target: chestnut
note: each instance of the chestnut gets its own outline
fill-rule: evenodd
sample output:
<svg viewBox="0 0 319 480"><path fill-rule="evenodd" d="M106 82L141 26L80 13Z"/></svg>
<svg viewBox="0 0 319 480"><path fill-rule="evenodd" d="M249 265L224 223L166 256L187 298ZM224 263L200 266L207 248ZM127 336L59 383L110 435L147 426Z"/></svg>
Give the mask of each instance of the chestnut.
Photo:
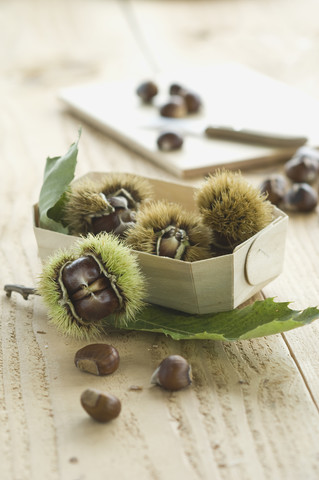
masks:
<svg viewBox="0 0 319 480"><path fill-rule="evenodd" d="M170 85L169 91L170 95L176 96L174 95L180 96L184 99L187 109L187 113L197 113L200 109L202 105L202 101L199 95L195 92L189 90L177 83L174 83Z"/></svg>
<svg viewBox="0 0 319 480"><path fill-rule="evenodd" d="M285 172L288 178L289 178L294 182L302 183L304 182L308 183L312 183L318 178L319 174L319 159L309 155L305 154L300 156L298 155L290 159L285 165Z"/></svg>
<svg viewBox="0 0 319 480"><path fill-rule="evenodd" d="M187 106L183 97L176 95L172 95L168 102L161 106L159 112L161 116L175 118L181 118L186 116L188 112L187 107Z"/></svg>
<svg viewBox="0 0 319 480"><path fill-rule="evenodd" d="M264 180L260 186L261 193L267 194L267 199L273 204L277 206L281 203L284 197L287 186L286 178L282 175L273 175L268 178Z"/></svg>
<svg viewBox="0 0 319 480"><path fill-rule="evenodd" d="M105 393L95 389L89 388L82 393L80 400L82 406L87 413L95 420L101 423L105 423L115 418L120 414L121 410L121 403L119 399L115 396L105 392Z"/></svg>
<svg viewBox="0 0 319 480"><path fill-rule="evenodd" d="M102 273L96 260L91 256L83 256L65 265L62 269L62 273L60 281L63 289L65 288L69 298L78 317L85 322L94 322L106 317L120 308L120 298L113 288L109 279Z"/></svg>
<svg viewBox="0 0 319 480"><path fill-rule="evenodd" d="M157 200L146 205L137 213L137 222L127 231L126 242L132 249L159 256L163 256L179 260L187 261L191 262L206 259L211 257L210 246L212 239L211 231L199 221L197 213L184 210L180 204L163 200Z"/></svg>
<svg viewBox="0 0 319 480"><path fill-rule="evenodd" d="M74 359L75 366L80 370L89 373L100 376L108 375L117 370L120 360L119 354L116 348L111 345L102 343L93 343L95 344L90 344L83 347L76 352Z"/></svg>
<svg viewBox="0 0 319 480"><path fill-rule="evenodd" d="M110 315L114 316L117 322L126 324L130 321L134 321L136 314L144 305L143 299L145 295L146 287L144 278L141 273L137 260L132 254L130 249L126 246L114 235L104 233L97 235L89 234L73 244L69 249L57 251L44 265L37 290L47 307L50 320L62 333L85 339L97 337L103 329L105 319Z"/></svg>
<svg viewBox="0 0 319 480"><path fill-rule="evenodd" d="M184 91L185 93L185 89L178 83L172 83L169 88L169 94L172 95L179 95L183 94Z"/></svg>
<svg viewBox="0 0 319 480"><path fill-rule="evenodd" d="M91 230L93 234L97 234L101 232L112 232L116 235L121 236L125 231L128 228L136 221L136 212L128 207L128 201L125 196L119 195L119 196L107 198L107 202L110 206L110 213L104 215L92 217L91 222Z"/></svg>
<svg viewBox="0 0 319 480"><path fill-rule="evenodd" d="M179 355L170 355L164 359L156 369L153 374L151 378L151 384L158 385L167 390L176 391L184 388L190 385L192 381L191 378L191 367L185 358Z"/></svg>
<svg viewBox="0 0 319 480"><path fill-rule="evenodd" d="M136 213L142 203L152 197L152 187L148 180L132 174L122 173L108 173L95 180L84 178L72 184L69 190L66 194L66 201L63 207L63 222L68 228L70 235L86 235L89 233L97 234L101 232L113 233L115 236L123 237L125 232L135 221Z"/></svg>
<svg viewBox="0 0 319 480"><path fill-rule="evenodd" d="M172 258L178 257L180 251L183 247L184 243L188 243L189 240L186 231L182 229L175 226L170 226L158 237L157 248L157 252L156 252L158 256L164 256Z"/></svg>
<svg viewBox="0 0 319 480"><path fill-rule="evenodd" d="M317 193L314 188L307 183L295 183L287 192L284 198L283 203L283 208L290 211L295 212L309 212L315 209L317 205L318 201L318 197Z"/></svg>
<svg viewBox="0 0 319 480"><path fill-rule="evenodd" d="M197 93L188 91L183 95L185 103L186 103L188 113L197 113L200 109L202 105L202 101L200 97Z"/></svg>
<svg viewBox="0 0 319 480"><path fill-rule="evenodd" d="M157 94L158 92L158 88L156 84L152 81L145 81L138 86L136 90L137 95L145 102L147 103L151 101Z"/></svg>
<svg viewBox="0 0 319 480"><path fill-rule="evenodd" d="M157 145L160 151L170 151L177 150L181 148L183 144L183 139L181 135L175 132L167 131L169 132L165 132L161 133L157 139Z"/></svg>

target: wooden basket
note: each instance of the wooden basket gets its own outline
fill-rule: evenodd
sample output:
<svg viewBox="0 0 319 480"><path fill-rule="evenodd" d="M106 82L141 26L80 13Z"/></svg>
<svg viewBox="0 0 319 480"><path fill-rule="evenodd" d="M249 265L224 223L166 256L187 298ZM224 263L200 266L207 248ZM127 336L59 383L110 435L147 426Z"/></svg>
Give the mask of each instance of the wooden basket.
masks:
<svg viewBox="0 0 319 480"><path fill-rule="evenodd" d="M190 313L202 314L232 310L250 298L282 272L288 221L287 215L274 206L274 219L268 226L246 241L235 248L234 253L196 262L186 262L165 257L161 257L141 252L136 252L142 270L148 281L148 294L145 299L147 302ZM38 223L38 210L35 204L34 209L34 230L40 258L44 260L57 249L69 247L79 238L39 228ZM155 199L165 199L179 203L189 211L196 211L194 200L195 188L153 179L148 179L153 186ZM103 173L92 172L85 177L100 178Z"/></svg>

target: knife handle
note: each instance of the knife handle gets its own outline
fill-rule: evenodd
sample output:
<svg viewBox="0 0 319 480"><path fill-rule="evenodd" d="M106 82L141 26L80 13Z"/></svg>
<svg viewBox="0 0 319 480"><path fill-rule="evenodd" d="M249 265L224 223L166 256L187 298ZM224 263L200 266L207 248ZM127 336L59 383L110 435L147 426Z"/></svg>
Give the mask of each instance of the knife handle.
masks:
<svg viewBox="0 0 319 480"><path fill-rule="evenodd" d="M276 147L295 147L297 148L303 145L307 142L307 137L303 136L285 135L273 133L268 133L260 131L256 131L247 129L236 128L225 126L213 125L205 128L205 135L212 138L231 140L249 143L253 143Z"/></svg>

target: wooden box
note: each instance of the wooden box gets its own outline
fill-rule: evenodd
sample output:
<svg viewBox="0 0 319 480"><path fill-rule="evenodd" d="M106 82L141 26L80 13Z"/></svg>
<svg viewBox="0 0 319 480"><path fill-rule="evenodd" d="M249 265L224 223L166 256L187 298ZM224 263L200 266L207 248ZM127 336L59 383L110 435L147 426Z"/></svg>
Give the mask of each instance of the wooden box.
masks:
<svg viewBox="0 0 319 480"><path fill-rule="evenodd" d="M283 265L288 219L286 214L274 207L274 220L264 229L237 247L232 254L195 262L186 262L165 257L160 257L140 252L136 252L142 270L148 281L148 294L145 299L147 302L190 313L201 314L231 310L250 298L281 273ZM192 211L196 210L194 199L195 189L190 187L168 182L152 179L148 179L153 186L155 199L166 199L182 204L187 210ZM43 260L57 249L69 246L79 238L39 228L37 218L37 205L34 209L34 230L38 247L39 256ZM89 173L90 178L100 173Z"/></svg>

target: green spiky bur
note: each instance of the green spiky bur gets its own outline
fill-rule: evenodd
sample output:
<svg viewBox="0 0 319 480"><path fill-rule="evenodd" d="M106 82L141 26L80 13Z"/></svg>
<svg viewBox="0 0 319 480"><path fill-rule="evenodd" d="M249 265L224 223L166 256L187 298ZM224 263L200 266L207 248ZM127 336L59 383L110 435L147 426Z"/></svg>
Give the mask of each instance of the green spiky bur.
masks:
<svg viewBox="0 0 319 480"><path fill-rule="evenodd" d="M71 233L77 235L84 235L91 231L91 219L96 216L107 215L109 206L106 199L112 196L124 195L128 202L128 207L133 210L138 210L140 204L153 197L153 189L148 180L132 174L115 172L103 175L99 178L93 180L86 178L81 179L72 184L66 193L66 200L63 209L63 219L65 223L69 228Z"/></svg>
<svg viewBox="0 0 319 480"><path fill-rule="evenodd" d="M245 241L264 228L273 220L273 208L270 202L266 200L266 196L260 193L260 191L246 181L242 176L240 172L232 172L225 170L218 170L212 175L208 176L204 184L198 190L195 196L195 200L203 220L203 223L211 229L215 236L215 245L221 247L233 247Z"/></svg>
<svg viewBox="0 0 319 480"><path fill-rule="evenodd" d="M41 295L48 310L48 314L50 321L57 329L61 333L79 338L88 339L97 336L98 332L98 327L92 324L85 326L79 325L72 316L64 304L61 303L62 295L61 289L58 282L58 278L60 270L67 262L75 260L76 256L71 251L58 250L55 254L50 257L44 266L37 287L37 292Z"/></svg>
<svg viewBox="0 0 319 480"><path fill-rule="evenodd" d="M51 321L61 333L81 339L91 339L99 336L103 321L96 324L84 324L79 323L64 300L61 287L58 281L60 270L67 262L71 262L82 256L92 255L98 260L105 272L113 277L117 287L122 297L123 301L120 311L113 315L119 327L135 320L135 316L144 306L142 299L146 292L145 282L137 262L130 250L111 234L100 234L96 236L91 235L78 241L70 249L57 251L46 263L39 280L37 289L48 309L48 315Z"/></svg>
<svg viewBox="0 0 319 480"><path fill-rule="evenodd" d="M191 212L186 212L179 204L162 200L150 202L143 206L137 214L135 225L128 229L126 236L126 241L129 246L135 250L157 255L158 240L170 227L177 227L185 232L187 238L181 260L188 261L196 261L206 259L211 257L209 245L211 240L211 235L209 229L199 221L198 215Z"/></svg>

